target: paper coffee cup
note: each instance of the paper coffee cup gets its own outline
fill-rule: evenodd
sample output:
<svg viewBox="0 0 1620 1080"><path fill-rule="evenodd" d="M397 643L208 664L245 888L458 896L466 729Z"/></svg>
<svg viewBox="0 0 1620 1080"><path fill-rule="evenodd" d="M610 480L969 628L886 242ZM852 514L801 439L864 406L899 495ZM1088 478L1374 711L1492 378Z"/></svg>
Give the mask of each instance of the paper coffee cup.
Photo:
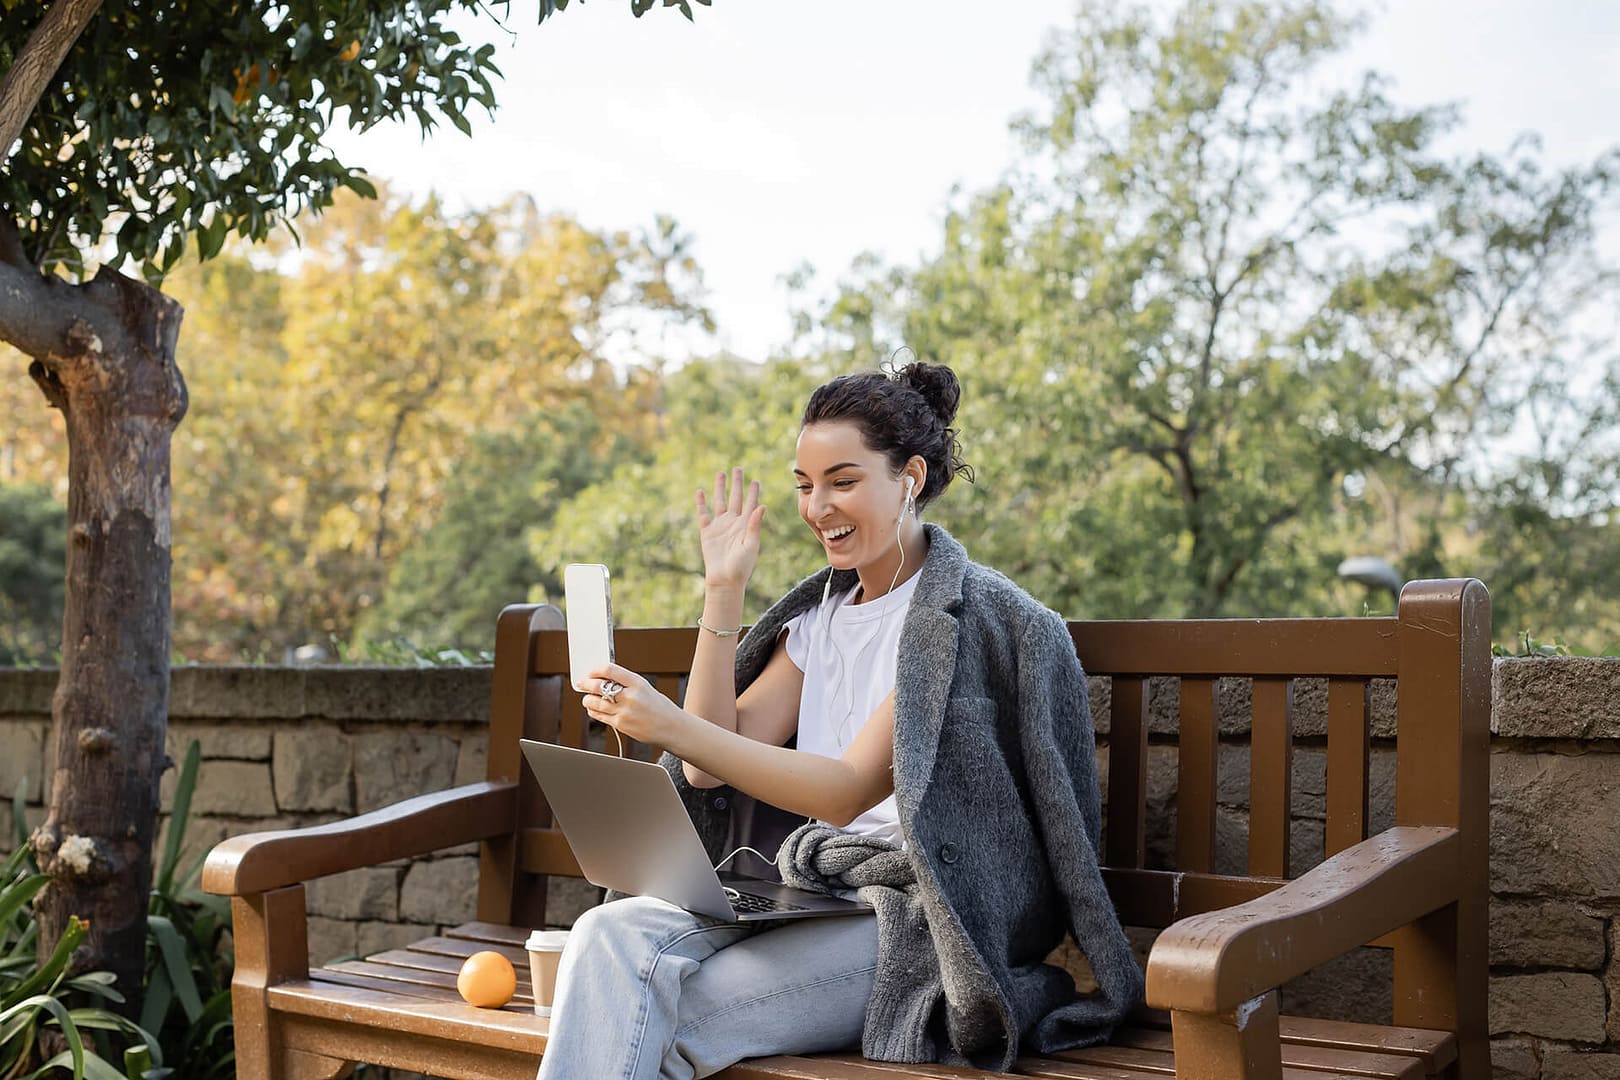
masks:
<svg viewBox="0 0 1620 1080"><path fill-rule="evenodd" d="M568 930L552 931L534 930L525 943L529 959L535 1014L550 1017L555 990L559 962L568 938Z"/></svg>

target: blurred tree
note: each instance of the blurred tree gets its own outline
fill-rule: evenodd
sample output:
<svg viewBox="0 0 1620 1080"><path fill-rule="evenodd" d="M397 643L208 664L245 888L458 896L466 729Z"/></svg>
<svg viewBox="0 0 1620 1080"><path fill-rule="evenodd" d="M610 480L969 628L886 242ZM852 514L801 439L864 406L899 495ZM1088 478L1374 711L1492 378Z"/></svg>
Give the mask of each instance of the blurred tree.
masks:
<svg viewBox="0 0 1620 1080"><path fill-rule="evenodd" d="M354 127L413 117L426 132L443 118L470 132L465 112L477 103L493 109L493 45L467 49L444 22L454 11L485 12L482 0L290 0L59 0L0 5L0 283L0 337L31 359L27 372L64 419L70 451L66 607L61 684L54 701L56 760L70 782L53 784L48 817L31 841L50 884L36 899L41 957L49 956L71 911L93 927L77 963L114 972L131 1009L138 1009L151 849L164 747L170 642L170 435L187 410L187 388L174 358L182 307L153 287L192 243L203 259L217 255L229 231L258 242L301 210L328 206L338 187L371 193L367 180L321 145L328 126L341 109ZM126 263L140 267L145 284L117 272ZM544 0L540 19L565 5ZM72 860L57 856L71 838Z"/></svg>
<svg viewBox="0 0 1620 1080"><path fill-rule="evenodd" d="M1557 370L1549 385L1568 386L1572 360L1550 347L1578 321L1562 298L1613 299L1606 270L1590 253L1592 210L1612 190L1614 159L1540 179L1530 149L1456 164L1440 160L1434 144L1456 121L1451 109L1402 109L1373 75L1348 90L1324 90L1319 69L1357 27L1325 3L1194 2L1173 10L1088 3L1035 67L1048 106L1020 123L1028 153L999 185L965 199L948 213L942 253L910 271L862 262L819 316L807 350L869 363L902 341L957 368L965 383L962 425L969 458L984 464L980 485L939 505L941 520L960 523L977 553L1073 616L1280 614L1319 609L1337 592L1333 567L1369 526L1374 507L1345 495L1345 480L1379 468L1455 487L1460 464L1514 423L1528 371ZM1490 567L1459 563L1450 572L1482 572Z"/></svg>
<svg viewBox="0 0 1620 1080"><path fill-rule="evenodd" d="M458 522L472 515L496 529L494 512L528 497L518 477L557 474L557 498L577 490L593 457L646 442L649 425L639 382L625 385L603 356L610 348L650 357L659 335L678 323L708 324L700 274L674 224L661 220L645 233L596 233L565 217L540 215L527 199L452 216L433 198L414 204L385 195L378 201L343 198L306 232L299 251L272 249L262 267L232 254L172 276L169 288L187 304L197 356L191 387L200 412L176 446L176 497L187 510L177 518L176 648L195 659L277 658L299 643L351 642L358 621L386 597L391 568L444 521L433 550L460 527L444 517L450 499ZM366 637L404 633L441 645L428 631L457 624L475 599L439 595L419 574L433 574L420 552L399 581L416 600L367 625ZM491 504L474 507L461 489L469 484L493 496L497 460L516 486ZM549 437L570 443L538 454L533 467L501 455L537 452ZM541 505L507 518L505 533L515 533ZM481 436L485 445L458 477L452 472ZM447 604L438 623L421 606L431 597ZM596 435L586 435L580 410L596 414Z"/></svg>
<svg viewBox="0 0 1620 1080"><path fill-rule="evenodd" d="M761 486L766 511L759 563L749 585L746 618L756 617L764 606L825 559L799 519L791 472L800 414L810 391L831 372L823 365L788 360L759 365L729 357L691 363L664 377L649 410L655 421L656 441L651 459L626 462L561 506L549 523L539 521L529 533L529 549L546 585L537 598L561 603L555 584L567 562L607 562L614 576L614 620L624 625L684 624L699 615L703 593L703 566L696 533L695 492L711 486L716 472L740 464Z"/></svg>
<svg viewBox="0 0 1620 1080"><path fill-rule="evenodd" d="M510 431L478 435L447 478L444 507L436 522L407 547L393 566L382 604L365 613L359 624L360 640L401 639L420 647L492 650L495 618L503 606L529 598L554 600L561 596L561 579L553 567L542 568L525 542L528 530L547 528L559 507L615 467L623 468L646 457L645 449L621 430L606 429L587 404L539 413Z"/></svg>
<svg viewBox="0 0 1620 1080"><path fill-rule="evenodd" d="M65 557L65 507L42 486L0 483L0 666L51 663L60 644L64 590L62 568Z"/></svg>

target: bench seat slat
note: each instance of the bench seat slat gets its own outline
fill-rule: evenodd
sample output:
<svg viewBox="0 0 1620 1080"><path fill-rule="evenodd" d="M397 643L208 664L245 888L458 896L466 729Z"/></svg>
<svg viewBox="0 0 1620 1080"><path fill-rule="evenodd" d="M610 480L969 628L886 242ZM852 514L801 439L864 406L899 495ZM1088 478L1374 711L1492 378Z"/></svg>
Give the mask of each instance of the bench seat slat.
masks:
<svg viewBox="0 0 1620 1080"><path fill-rule="evenodd" d="M459 999L458 980L459 969L441 970L420 967L395 965L367 960L363 961L346 961L330 964L316 972L312 972L312 976L342 982L349 976L359 976L370 980L407 987L431 989L452 999ZM512 999L512 1003L532 1008L533 1003L532 988L525 972L518 980Z"/></svg>
<svg viewBox="0 0 1620 1080"><path fill-rule="evenodd" d="M516 947L494 943L451 938L446 936L434 936L412 943L408 948L415 951L464 959L479 951L492 951L499 952L515 965L521 964L526 967L528 963L527 952L522 946Z"/></svg>
<svg viewBox="0 0 1620 1080"><path fill-rule="evenodd" d="M1062 1051L1052 1056L1064 1061L1080 1064L1099 1064L1128 1069L1136 1069L1159 1076L1173 1076L1175 1072L1174 1055L1167 1051L1157 1051L1109 1044L1070 1051ZM1283 1080L1366 1080L1351 1074L1313 1068L1284 1067L1282 1071Z"/></svg>
<svg viewBox="0 0 1620 1080"><path fill-rule="evenodd" d="M1283 1039L1282 1062L1285 1067L1297 1067L1311 1070L1330 1071L1385 1080L1421 1080L1424 1070L1420 1060L1413 1056L1340 1049L1294 1043ZM1136 1028L1125 1028L1116 1032L1110 1042L1114 1045L1166 1052L1174 1051L1172 1036L1169 1030Z"/></svg>

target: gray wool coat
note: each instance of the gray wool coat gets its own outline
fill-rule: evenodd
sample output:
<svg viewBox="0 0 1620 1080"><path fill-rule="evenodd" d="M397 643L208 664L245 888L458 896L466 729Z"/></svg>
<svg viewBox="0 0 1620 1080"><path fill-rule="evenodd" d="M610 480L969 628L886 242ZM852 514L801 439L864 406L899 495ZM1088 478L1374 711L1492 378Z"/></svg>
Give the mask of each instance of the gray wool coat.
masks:
<svg viewBox="0 0 1620 1080"><path fill-rule="evenodd" d="M876 982L868 1008L867 1055L901 1061L919 1045L933 1046L941 1061L1006 1071L1022 1048L1042 1053L1102 1042L1141 997L1143 980L1103 883L1098 864L1100 808L1092 724L1083 673L1064 621L1001 574L970 561L963 547L942 528L928 524L929 553L901 629L895 698L894 777L899 819L939 963L942 993L922 1009L915 988ZM699 789L687 785L679 761L666 754L664 761L713 859L746 842L770 853L801 820L726 787ZM735 676L739 694L761 673L787 620L820 602L829 570L804 579L767 611L739 645ZM1043 962L1069 930L1096 974L1099 991L1079 997L1067 972ZM854 586L854 571L835 571L834 591Z"/></svg>

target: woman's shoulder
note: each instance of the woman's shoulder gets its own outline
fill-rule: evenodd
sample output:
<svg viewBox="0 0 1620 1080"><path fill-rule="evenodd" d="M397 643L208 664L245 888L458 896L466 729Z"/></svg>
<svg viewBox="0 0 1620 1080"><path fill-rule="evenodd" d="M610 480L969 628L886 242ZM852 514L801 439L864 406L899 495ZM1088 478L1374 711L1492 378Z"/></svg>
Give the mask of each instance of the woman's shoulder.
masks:
<svg viewBox="0 0 1620 1080"><path fill-rule="evenodd" d="M999 626L1003 632L1021 635L1033 625L1066 626L1062 616L1042 603L1005 574L991 567L970 560L963 581L963 617L978 623Z"/></svg>

